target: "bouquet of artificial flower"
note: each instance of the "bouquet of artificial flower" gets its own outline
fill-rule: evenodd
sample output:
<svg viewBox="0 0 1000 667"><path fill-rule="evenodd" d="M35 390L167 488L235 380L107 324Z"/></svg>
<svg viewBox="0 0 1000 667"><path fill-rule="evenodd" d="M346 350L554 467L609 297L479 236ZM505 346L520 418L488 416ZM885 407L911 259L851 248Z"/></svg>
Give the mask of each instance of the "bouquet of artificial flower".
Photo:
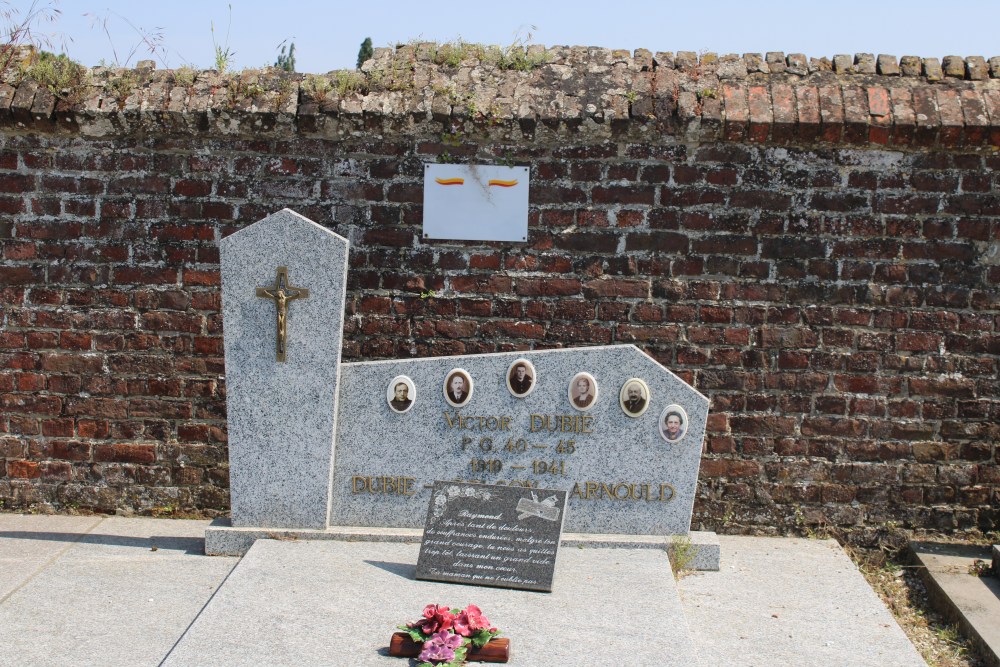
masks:
<svg viewBox="0 0 1000 667"><path fill-rule="evenodd" d="M417 659L422 660L419 667L457 667L465 663L469 645L480 649L501 632L495 627L491 627L490 622L476 605L469 605L464 610L452 609L443 605L428 604L423 611L422 618L414 622L398 627L406 632L415 643L422 644L422 649Z"/></svg>

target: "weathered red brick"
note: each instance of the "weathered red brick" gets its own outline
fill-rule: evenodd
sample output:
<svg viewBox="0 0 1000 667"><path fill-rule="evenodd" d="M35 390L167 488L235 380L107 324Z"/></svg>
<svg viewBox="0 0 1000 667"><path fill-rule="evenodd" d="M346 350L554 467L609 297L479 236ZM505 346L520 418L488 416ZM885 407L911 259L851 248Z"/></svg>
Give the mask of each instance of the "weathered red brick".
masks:
<svg viewBox="0 0 1000 667"><path fill-rule="evenodd" d="M820 138L825 141L832 142L839 142L843 136L845 119L844 103L840 87L828 85L819 87L818 92L818 100L820 123ZM802 108L800 104L800 115Z"/></svg>
<svg viewBox="0 0 1000 667"><path fill-rule="evenodd" d="M964 120L961 101L957 92L950 89L939 89L937 93L937 102L940 115L941 125L939 137L941 144L945 146L954 146L962 143Z"/></svg>
<svg viewBox="0 0 1000 667"><path fill-rule="evenodd" d="M100 444L95 447L93 455L95 462L143 463L148 464L156 461L156 446L152 444L132 444L116 443L114 444Z"/></svg>
<svg viewBox="0 0 1000 667"><path fill-rule="evenodd" d="M748 139L755 142L763 142L767 140L774 122L774 113L769 88L765 86L749 86L748 93L749 126Z"/></svg>
<svg viewBox="0 0 1000 667"><path fill-rule="evenodd" d="M761 467L758 462L750 460L724 459L702 459L700 469L700 474L706 477L744 478L758 476L761 471Z"/></svg>
<svg viewBox="0 0 1000 667"><path fill-rule="evenodd" d="M913 100L913 106L916 117L916 127L914 137L914 144L922 146L932 146L936 144L941 125L941 118L938 108L937 99L933 90L926 88L917 88L912 90Z"/></svg>
<svg viewBox="0 0 1000 667"><path fill-rule="evenodd" d="M848 143L859 144L867 143L869 139L869 122L871 117L868 105L868 97L864 89L856 86L844 85L841 88L841 95L843 102L844 124L843 140Z"/></svg>
<svg viewBox="0 0 1000 667"><path fill-rule="evenodd" d="M730 141L740 141L746 138L749 129L750 111L747 99L747 89L742 86L726 84L722 86L722 100L724 112L723 119L724 137Z"/></svg>

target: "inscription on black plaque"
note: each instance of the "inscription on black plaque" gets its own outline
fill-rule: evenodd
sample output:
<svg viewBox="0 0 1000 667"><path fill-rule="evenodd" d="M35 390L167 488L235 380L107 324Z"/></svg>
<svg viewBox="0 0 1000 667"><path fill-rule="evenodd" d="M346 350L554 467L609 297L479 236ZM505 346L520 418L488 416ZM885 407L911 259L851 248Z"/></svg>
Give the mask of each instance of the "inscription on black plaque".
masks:
<svg viewBox="0 0 1000 667"><path fill-rule="evenodd" d="M437 481L434 485L416 570L416 578L421 579L551 592L556 559L565 515L567 491Z"/></svg>

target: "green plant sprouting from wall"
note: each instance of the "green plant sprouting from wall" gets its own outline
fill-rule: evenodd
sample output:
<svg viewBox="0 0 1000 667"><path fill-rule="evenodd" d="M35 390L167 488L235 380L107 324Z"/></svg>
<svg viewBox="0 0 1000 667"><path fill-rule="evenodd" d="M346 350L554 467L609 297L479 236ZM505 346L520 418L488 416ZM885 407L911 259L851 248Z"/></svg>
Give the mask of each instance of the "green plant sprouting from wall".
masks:
<svg viewBox="0 0 1000 667"><path fill-rule="evenodd" d="M453 68L459 67L464 60L478 60L483 64L493 66L500 70L529 71L544 64L549 60L546 52L530 53L532 34L528 32L525 36L516 35L512 43L506 46L488 45L466 42L460 38L437 46L433 59L436 64Z"/></svg>
<svg viewBox="0 0 1000 667"><path fill-rule="evenodd" d="M36 31L38 24L56 21L61 13L55 6L55 1L40 2L36 0L22 13L18 8L6 6L0 9L0 79L4 76L17 59L22 47L27 47L34 51L40 51L44 48L52 49L52 38L45 33ZM61 50L65 51L64 43Z"/></svg>
<svg viewBox="0 0 1000 667"><path fill-rule="evenodd" d="M22 80L30 79L44 86L55 96L62 99L71 97L82 81L86 69L63 54L57 56L49 52L32 52L25 60L18 62L18 78Z"/></svg>
<svg viewBox="0 0 1000 667"><path fill-rule="evenodd" d="M175 85L187 88L192 86L196 78L196 73L194 69L185 65L173 71L173 77Z"/></svg>
<svg viewBox="0 0 1000 667"><path fill-rule="evenodd" d="M251 99L264 93L265 89L261 82L259 71L255 70L247 69L229 79L227 89L227 102L230 107L235 107L246 101Z"/></svg>
<svg viewBox="0 0 1000 667"><path fill-rule="evenodd" d="M232 64L235 53L229 46L229 42L232 14L232 4L228 5L229 18L227 26L226 38L224 44L219 44L216 39L214 27L214 22L209 23L213 41L214 53L215 69L221 74L225 73Z"/></svg>

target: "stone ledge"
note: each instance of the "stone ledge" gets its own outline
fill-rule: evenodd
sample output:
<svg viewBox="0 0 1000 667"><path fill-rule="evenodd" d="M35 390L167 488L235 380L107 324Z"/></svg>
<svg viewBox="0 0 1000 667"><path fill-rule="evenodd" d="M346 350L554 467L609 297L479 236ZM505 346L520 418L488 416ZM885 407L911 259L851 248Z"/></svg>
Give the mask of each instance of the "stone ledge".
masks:
<svg viewBox="0 0 1000 667"><path fill-rule="evenodd" d="M212 556L243 556L258 538L289 541L328 540L355 542L383 542L420 543L423 533L421 529L341 526L332 526L325 530L300 530L232 527L228 519L215 519L205 534L205 554ZM715 532L691 531L686 540L673 537L646 535L611 535L584 533L563 533L562 547L640 549L665 549L687 561L684 570L715 571L720 570L721 548L718 536ZM679 554L682 549L688 553Z"/></svg>
<svg viewBox="0 0 1000 667"><path fill-rule="evenodd" d="M949 622L958 624L961 633L973 643L987 665L1000 667L1000 625L996 622L1000 615L1000 581L994 576L981 577L970 575L970 568L975 561L989 557L987 549L970 545L914 541L909 543L909 555L927 589L931 604L947 618ZM996 558L997 547L993 547L993 553Z"/></svg>
<svg viewBox="0 0 1000 667"><path fill-rule="evenodd" d="M467 58L457 63L435 62L435 45L410 45L396 49L378 49L360 73L352 71L316 75L286 74L273 68L235 73L92 69L75 92L60 100L36 81L0 83L0 125L19 129L107 137L145 133L232 136L276 136L317 135L336 140L358 132L399 131L425 136L497 137L520 141L554 133L582 135L595 141L630 135L698 141L729 141L910 146L1000 146L1000 57L926 58L863 54L817 59L782 53L727 55L616 50L587 47L534 48L539 61L523 69L504 69L487 59ZM129 80L127 91L115 80Z"/></svg>

